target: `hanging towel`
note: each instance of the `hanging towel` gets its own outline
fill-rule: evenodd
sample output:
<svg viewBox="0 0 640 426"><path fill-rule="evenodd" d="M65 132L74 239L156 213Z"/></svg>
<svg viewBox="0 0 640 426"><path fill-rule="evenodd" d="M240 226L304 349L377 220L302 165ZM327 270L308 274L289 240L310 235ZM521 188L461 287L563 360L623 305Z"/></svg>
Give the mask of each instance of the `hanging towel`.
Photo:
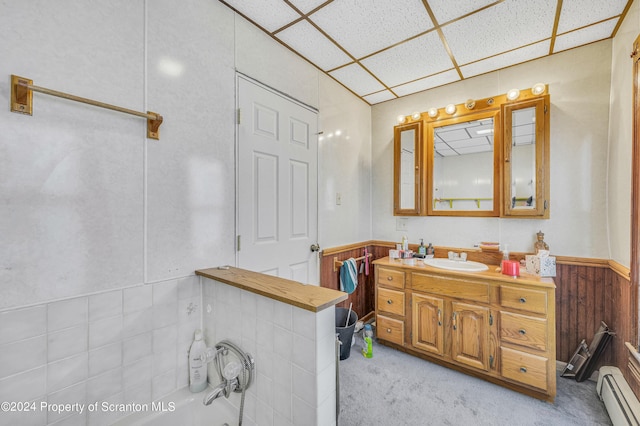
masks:
<svg viewBox="0 0 640 426"><path fill-rule="evenodd" d="M349 294L353 293L356 288L358 283L357 276L357 267L356 262L354 258L349 259L345 260L340 268L340 286L341 290Z"/></svg>

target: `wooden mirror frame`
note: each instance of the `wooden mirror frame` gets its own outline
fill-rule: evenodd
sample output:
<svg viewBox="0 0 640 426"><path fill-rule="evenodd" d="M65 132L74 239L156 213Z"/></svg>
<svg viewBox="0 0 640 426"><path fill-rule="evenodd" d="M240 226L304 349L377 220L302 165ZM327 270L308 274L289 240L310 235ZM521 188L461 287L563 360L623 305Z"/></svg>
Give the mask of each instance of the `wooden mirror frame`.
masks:
<svg viewBox="0 0 640 426"><path fill-rule="evenodd" d="M501 147L501 129L500 108L491 107L487 108L483 111L475 111L446 118L430 122L426 127L426 136L427 168L429 175L427 181L427 214L430 216L454 216L477 217L494 217L499 216L500 208L500 166L499 166ZM492 179L493 187L492 194L493 200L491 209L481 210L447 210L435 208L434 187L434 168L435 156L434 152L435 144L435 129L446 126L472 121L487 119L492 117L494 130L493 153L493 170Z"/></svg>
<svg viewBox="0 0 640 426"><path fill-rule="evenodd" d="M422 163L417 168L416 209L399 209L399 175L398 158L394 158L394 216L418 216L422 215L437 216L530 218L549 219L550 192L549 179L550 174L549 147L550 98L547 85L542 94L533 94L531 89L520 90L517 100L508 100L506 94L478 100L469 100L465 103L456 105L455 113L449 114L442 108L436 110L436 114L432 117L427 113L421 113L419 119L413 120L408 116L409 123L394 126L394 138L397 146L399 138L398 132L410 126L422 126L424 133L417 142L422 149L419 159ZM442 125L474 120L488 117L494 115L494 208L490 210L437 210L433 208L433 129ZM537 183L542 185L541 190L536 192L537 197L541 198L537 205L543 206L543 212L526 210L526 214L519 213L513 214L514 209L506 209L505 198L510 198L505 187L505 154L503 146L503 139L505 135L505 128L504 108L524 102L537 102L543 99L544 109L543 119L544 125L541 135L537 133L536 150L543 156L536 164ZM399 151L396 147L394 154Z"/></svg>
<svg viewBox="0 0 640 426"><path fill-rule="evenodd" d="M424 206L425 201L423 185L425 181L424 163L423 125L422 121L417 121L399 125L394 127L394 216L416 216L423 215L425 211ZM402 150L401 143L401 133L408 130L414 130L414 156L414 206L411 208L402 208L401 203L401 154Z"/></svg>
<svg viewBox="0 0 640 426"><path fill-rule="evenodd" d="M550 177L549 156L549 94L502 105L502 111L504 126L504 139L503 189L502 212L502 217L535 218L549 218L549 202L550 194L549 181ZM512 150L512 121L513 111L535 107L535 171L536 177L535 208L525 209L513 208L511 201L512 196L511 192Z"/></svg>

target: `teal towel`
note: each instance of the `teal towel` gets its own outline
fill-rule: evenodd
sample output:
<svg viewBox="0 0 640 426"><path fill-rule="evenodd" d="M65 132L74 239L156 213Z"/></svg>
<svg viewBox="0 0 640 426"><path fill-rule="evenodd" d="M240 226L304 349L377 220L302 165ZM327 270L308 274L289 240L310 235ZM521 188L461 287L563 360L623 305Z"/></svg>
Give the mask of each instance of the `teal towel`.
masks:
<svg viewBox="0 0 640 426"><path fill-rule="evenodd" d="M357 267L356 262L354 258L349 259L345 260L340 268L340 286L341 290L349 294L353 293L356 288L358 283L357 276Z"/></svg>

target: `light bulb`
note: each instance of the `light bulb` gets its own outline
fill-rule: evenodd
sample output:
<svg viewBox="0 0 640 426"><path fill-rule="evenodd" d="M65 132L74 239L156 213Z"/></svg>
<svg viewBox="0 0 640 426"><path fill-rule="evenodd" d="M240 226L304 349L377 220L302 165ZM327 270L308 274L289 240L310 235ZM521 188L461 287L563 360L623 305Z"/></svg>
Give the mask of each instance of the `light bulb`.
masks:
<svg viewBox="0 0 640 426"><path fill-rule="evenodd" d="M429 117L433 118L437 117L438 113L438 110L435 108L430 108L429 107L428 112Z"/></svg>
<svg viewBox="0 0 640 426"><path fill-rule="evenodd" d="M511 101L518 99L520 93L519 89L512 89L508 91L506 96L508 100L512 100Z"/></svg>
<svg viewBox="0 0 640 426"><path fill-rule="evenodd" d="M454 104L450 104L446 106L445 110L447 114L451 115L455 114L456 110L456 106Z"/></svg>
<svg viewBox="0 0 640 426"><path fill-rule="evenodd" d="M421 116L421 113L419 112L414 112L412 115L412 119L415 120L419 120Z"/></svg>
<svg viewBox="0 0 640 426"><path fill-rule="evenodd" d="M399 115L397 118L398 123L404 123L406 118L404 115Z"/></svg>
<svg viewBox="0 0 640 426"><path fill-rule="evenodd" d="M546 85L543 83L538 83L531 87L532 94L536 95L540 95L544 93L546 90Z"/></svg>

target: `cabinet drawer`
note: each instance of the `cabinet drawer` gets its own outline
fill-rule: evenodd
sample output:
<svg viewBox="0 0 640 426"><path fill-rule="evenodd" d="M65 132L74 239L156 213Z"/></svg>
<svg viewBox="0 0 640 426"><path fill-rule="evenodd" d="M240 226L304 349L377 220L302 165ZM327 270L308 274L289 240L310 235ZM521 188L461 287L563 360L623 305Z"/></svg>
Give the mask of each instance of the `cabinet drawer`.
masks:
<svg viewBox="0 0 640 426"><path fill-rule="evenodd" d="M547 390L547 365L548 359L546 358L502 347L501 349L502 361L502 376L508 379L541 389Z"/></svg>
<svg viewBox="0 0 640 426"><path fill-rule="evenodd" d="M545 319L530 317L501 311L500 316L500 335L501 341L512 343L543 351L547 350L547 320Z"/></svg>
<svg viewBox="0 0 640 426"><path fill-rule="evenodd" d="M399 291L387 289L379 287L378 290L377 300L377 304L378 310L382 312L389 313L401 316L405 316L405 297L404 293Z"/></svg>
<svg viewBox="0 0 640 426"><path fill-rule="evenodd" d="M489 302L489 284L484 281L470 279L449 277L424 273L413 273L411 280L412 289L440 295L443 295L481 302Z"/></svg>
<svg viewBox="0 0 640 426"><path fill-rule="evenodd" d="M536 290L503 285L501 288L501 306L536 313L543 314L547 314L547 295L545 291Z"/></svg>
<svg viewBox="0 0 640 426"><path fill-rule="evenodd" d="M404 289L405 274L403 271L388 269L380 267L377 271L377 284L389 287L394 287L400 289Z"/></svg>
<svg viewBox="0 0 640 426"><path fill-rule="evenodd" d="M401 345L404 345L404 322L399 320L394 319L378 315L376 321L376 326L377 338Z"/></svg>

